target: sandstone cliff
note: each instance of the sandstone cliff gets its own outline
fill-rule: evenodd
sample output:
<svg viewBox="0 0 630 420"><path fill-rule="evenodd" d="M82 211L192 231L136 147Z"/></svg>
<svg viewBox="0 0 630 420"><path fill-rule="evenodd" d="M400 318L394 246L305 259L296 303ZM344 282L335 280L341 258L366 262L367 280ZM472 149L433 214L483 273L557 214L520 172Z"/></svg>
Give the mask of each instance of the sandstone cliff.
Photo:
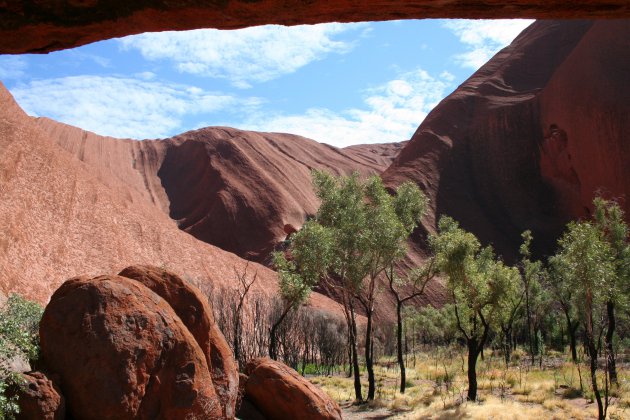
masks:
<svg viewBox="0 0 630 420"><path fill-rule="evenodd" d="M626 136L629 131L630 86L627 82L627 70L630 63L630 23L626 21L538 21L525 30L511 45L501 51L434 109L420 126L409 143L382 177L392 186L410 178L422 186L431 198L431 211L424 228L431 232L439 215L448 214L461 221L463 227L474 232L486 243L491 243L509 257L516 252L522 230L533 229L540 251L549 251L567 219L588 216L594 192L601 189L607 196L624 197L630 192L629 171L630 150ZM627 199L623 204L627 212L630 208Z"/></svg>

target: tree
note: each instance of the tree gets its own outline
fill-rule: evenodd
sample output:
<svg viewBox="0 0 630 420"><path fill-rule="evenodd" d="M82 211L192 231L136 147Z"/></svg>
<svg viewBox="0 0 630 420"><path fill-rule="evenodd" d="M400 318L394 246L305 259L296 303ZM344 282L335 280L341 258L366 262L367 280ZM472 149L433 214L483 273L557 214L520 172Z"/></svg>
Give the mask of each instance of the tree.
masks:
<svg viewBox="0 0 630 420"><path fill-rule="evenodd" d="M272 325L270 329L269 354L272 359L277 360L277 342L276 333L278 328L290 311L297 308L306 301L313 287L319 282L320 278L326 271L332 259L333 253L331 232L313 221L308 221L299 231L294 234L289 250L291 258L287 259L286 254L279 252L274 254L274 264L278 272L280 293L283 303L283 308L279 317Z"/></svg>
<svg viewBox="0 0 630 420"><path fill-rule="evenodd" d="M614 270L614 275L606 288L607 329L605 339L609 375L612 383L618 384L615 357L613 345L613 340L616 326L615 307L625 303L626 293L630 284L630 247L628 243L628 227L624 219L624 213L618 203L597 197L593 203L595 208L594 217L595 224L600 231L605 241L609 244L612 254Z"/></svg>
<svg viewBox="0 0 630 420"><path fill-rule="evenodd" d="M248 261L242 273L239 273L235 266L233 269L236 276L239 282L239 287L237 291L238 297L238 301L234 309L233 332L233 343L234 357L238 364L241 371L245 366L245 359L241 356L242 333L242 317L243 305L250 289L257 279L257 271L249 281L247 277L247 270L249 266L249 262Z"/></svg>
<svg viewBox="0 0 630 420"><path fill-rule="evenodd" d="M516 274L513 268L507 267L501 261L497 261L490 247L481 248L480 243L474 235L461 229L456 221L443 215L438 222L438 234L430 238L430 243L435 254L438 269L448 277L447 287L450 294L456 319L457 328L466 341L468 352L468 400L475 401L477 396L476 362L487 340L493 318L505 294L506 284Z"/></svg>
<svg viewBox="0 0 630 420"><path fill-rule="evenodd" d="M503 343L504 355L506 366L509 366L513 342L512 338L514 322L522 306L523 301L525 297L525 287L518 270L499 268L500 274L505 277L502 278L504 291L503 296L497 303L496 318L497 323L500 328L503 339Z"/></svg>
<svg viewBox="0 0 630 420"><path fill-rule="evenodd" d="M601 326L594 321L602 318L603 308L608 299L606 285L610 285L615 274L613 251L598 227L591 222L572 222L567 225L567 230L558 242L559 250L550 260L553 269L573 291L572 297L575 306L578 310L585 330L586 342L590 360L591 383L598 407L598 418L602 419L606 417L607 403L603 404L597 381L597 339Z"/></svg>
<svg viewBox="0 0 630 420"><path fill-rule="evenodd" d="M389 288L396 301L397 325L397 361L401 372L400 389L400 393L404 393L406 385L406 372L403 354L403 345L402 341L403 333L403 318L402 314L404 305L409 301L422 295L429 281L435 277L435 261L432 257L421 269L413 270L405 276L401 277L396 274L394 264L386 272ZM406 294L402 291L405 290Z"/></svg>
<svg viewBox="0 0 630 420"><path fill-rule="evenodd" d="M414 183L407 182L398 187L394 196L389 194L378 176L373 176L362 182L356 172L348 177L337 178L325 172L314 171L313 176L316 193L322 202L315 220L331 232L334 243L335 255L329 268L333 277L340 280L342 297L350 333L350 344L352 348L356 399L362 400L360 380L356 348L356 326L354 300L358 301L365 311L367 321L365 345L365 359L368 376L368 400L374 399L376 386L373 365L373 320L375 299L379 290L377 281L386 269L406 255L406 240L418 224L427 202L426 198Z"/></svg>

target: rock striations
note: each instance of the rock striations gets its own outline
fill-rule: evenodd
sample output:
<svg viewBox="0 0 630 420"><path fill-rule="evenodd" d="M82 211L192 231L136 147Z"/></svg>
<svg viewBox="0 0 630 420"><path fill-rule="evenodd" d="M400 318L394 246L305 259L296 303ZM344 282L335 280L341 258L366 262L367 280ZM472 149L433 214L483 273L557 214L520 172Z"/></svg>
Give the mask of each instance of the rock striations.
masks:
<svg viewBox="0 0 630 420"><path fill-rule="evenodd" d="M17 293L45 304L62 280L80 273L93 276L103 272L117 272L131 264L150 264L171 268L197 284L234 285L234 267L242 272L246 261L233 254L201 241L181 230L169 216L171 201L163 184L170 185L166 175L161 179L157 172L168 169L171 160L176 164L188 161L191 170L197 170L194 160L209 161L208 155L172 158L174 151L188 143L186 139L142 142L107 138L49 120L29 117L20 109L4 86L0 85L0 225L0 294ZM301 209L289 208L276 217L279 226L267 224L262 218L255 222L226 218L223 222L226 230L256 236L255 232L238 229L238 223L277 233L259 236L276 240L284 239L284 218L292 213L294 224L316 205L314 193L303 193L293 201ZM274 272L256 264L249 269L258 272L257 291L270 296L277 290L277 278ZM360 170L374 171L376 167L370 163L358 163L334 148L322 145L322 157L340 159ZM239 184L238 166L232 166L237 173L221 175L236 185L231 191L241 188L256 188L260 196L267 192L259 185ZM201 197L181 196L173 200L182 208L199 209L194 205ZM316 306L331 308L337 305L315 293L311 300ZM275 173L294 171L296 167L286 164L294 159L279 152L286 160ZM213 179L205 178L207 190L197 183L198 193L208 193ZM270 166L278 165L278 157L260 155L260 159L272 159ZM308 174L307 163L301 167L295 178ZM252 250L266 247L251 241ZM318 159L317 149L313 145L312 160ZM227 191L218 189L215 196L225 196ZM216 128L217 136L225 135L226 130ZM289 198L297 187L282 193ZM264 135L242 133L259 139ZM305 185L311 182L307 177L300 182ZM265 211L254 213L264 218ZM194 203L187 208L187 199Z"/></svg>
<svg viewBox="0 0 630 420"><path fill-rule="evenodd" d="M627 197L630 192L630 148L626 136L630 129L630 86L627 82L627 70L630 63L630 23L626 21L538 21L525 30L511 45L501 51L442 102L431 112L383 176L390 186L412 179L429 194L432 209L424 227L431 232L439 215L448 214L459 220L463 226L507 255L517 250L522 230L533 229L535 237L547 239L547 243L538 243L542 250L549 249L568 218L588 216L594 194L598 189L608 196ZM630 210L630 201L624 200L625 211Z"/></svg>

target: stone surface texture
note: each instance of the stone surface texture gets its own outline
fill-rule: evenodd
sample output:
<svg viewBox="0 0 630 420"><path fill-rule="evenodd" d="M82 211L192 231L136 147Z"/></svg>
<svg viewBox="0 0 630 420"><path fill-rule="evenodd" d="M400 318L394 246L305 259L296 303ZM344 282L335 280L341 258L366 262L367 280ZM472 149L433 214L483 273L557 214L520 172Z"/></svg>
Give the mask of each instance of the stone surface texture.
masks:
<svg viewBox="0 0 630 420"><path fill-rule="evenodd" d="M515 257L523 230L532 229L540 252L549 253L568 219L586 217L590 214L594 195L599 191L607 197L620 197L627 214L630 209L630 165L630 149L626 134L630 131L630 85L627 81L627 70L630 65L630 20L596 21L575 20L571 21L537 21L518 36L511 45L502 50L432 110L394 162L382 175L387 185L394 186L411 179L420 185L430 197L430 211L422 229L434 232L438 216L447 214L459 220L462 226L508 257Z"/></svg>
<svg viewBox="0 0 630 420"><path fill-rule="evenodd" d="M94 278L80 277L68 280L55 292L45 310L40 326L42 363L50 372L59 376L59 385L66 399L68 414L76 419L98 418L103 419L155 419L222 418L223 414L203 352L188 329L165 300L137 281L119 276L101 276Z"/></svg>
<svg viewBox="0 0 630 420"><path fill-rule="evenodd" d="M196 340L205 356L211 375L214 388L221 402L224 417L229 418L234 417L239 385L238 368L230 348L214 319L212 308L208 302L208 297L203 295L198 289L175 274L157 267L147 266L130 266L121 271L119 275L139 282L157 294L168 302Z"/></svg>
<svg viewBox="0 0 630 420"><path fill-rule="evenodd" d="M42 372L30 372L22 375L26 383L19 388L18 395L19 414L17 416L17 420L65 420L66 416L65 409L65 400L58 386Z"/></svg>
<svg viewBox="0 0 630 420"><path fill-rule="evenodd" d="M226 0L220 1L198 0L147 0L130 2L121 0L41 1L14 0L0 3L0 54L9 53L46 52L73 47L100 40L145 32L205 28L231 29L268 24L294 25L315 23L434 18L538 18L543 19L566 18L630 18L630 4L625 0L579 0L569 1L515 0L416 0L412 1L394 0L338 0L333 2L324 0L303 1L297 0Z"/></svg>
<svg viewBox="0 0 630 420"><path fill-rule="evenodd" d="M245 397L268 419L309 419L316 420L320 419L341 420L341 409L322 389L305 379L294 370L280 362L275 361L268 358L259 358L249 362L246 368L246 373L248 377L245 388Z"/></svg>

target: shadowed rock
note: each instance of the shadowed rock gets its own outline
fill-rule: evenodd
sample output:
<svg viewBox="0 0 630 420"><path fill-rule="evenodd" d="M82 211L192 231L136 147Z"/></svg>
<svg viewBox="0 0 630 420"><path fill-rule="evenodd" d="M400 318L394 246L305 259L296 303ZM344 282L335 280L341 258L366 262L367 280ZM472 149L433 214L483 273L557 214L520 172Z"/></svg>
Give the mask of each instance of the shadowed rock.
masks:
<svg viewBox="0 0 630 420"><path fill-rule="evenodd" d="M17 391L19 409L18 420L63 420L66 418L65 407L65 399L57 385L43 373L39 372L31 372L21 375L25 382Z"/></svg>

